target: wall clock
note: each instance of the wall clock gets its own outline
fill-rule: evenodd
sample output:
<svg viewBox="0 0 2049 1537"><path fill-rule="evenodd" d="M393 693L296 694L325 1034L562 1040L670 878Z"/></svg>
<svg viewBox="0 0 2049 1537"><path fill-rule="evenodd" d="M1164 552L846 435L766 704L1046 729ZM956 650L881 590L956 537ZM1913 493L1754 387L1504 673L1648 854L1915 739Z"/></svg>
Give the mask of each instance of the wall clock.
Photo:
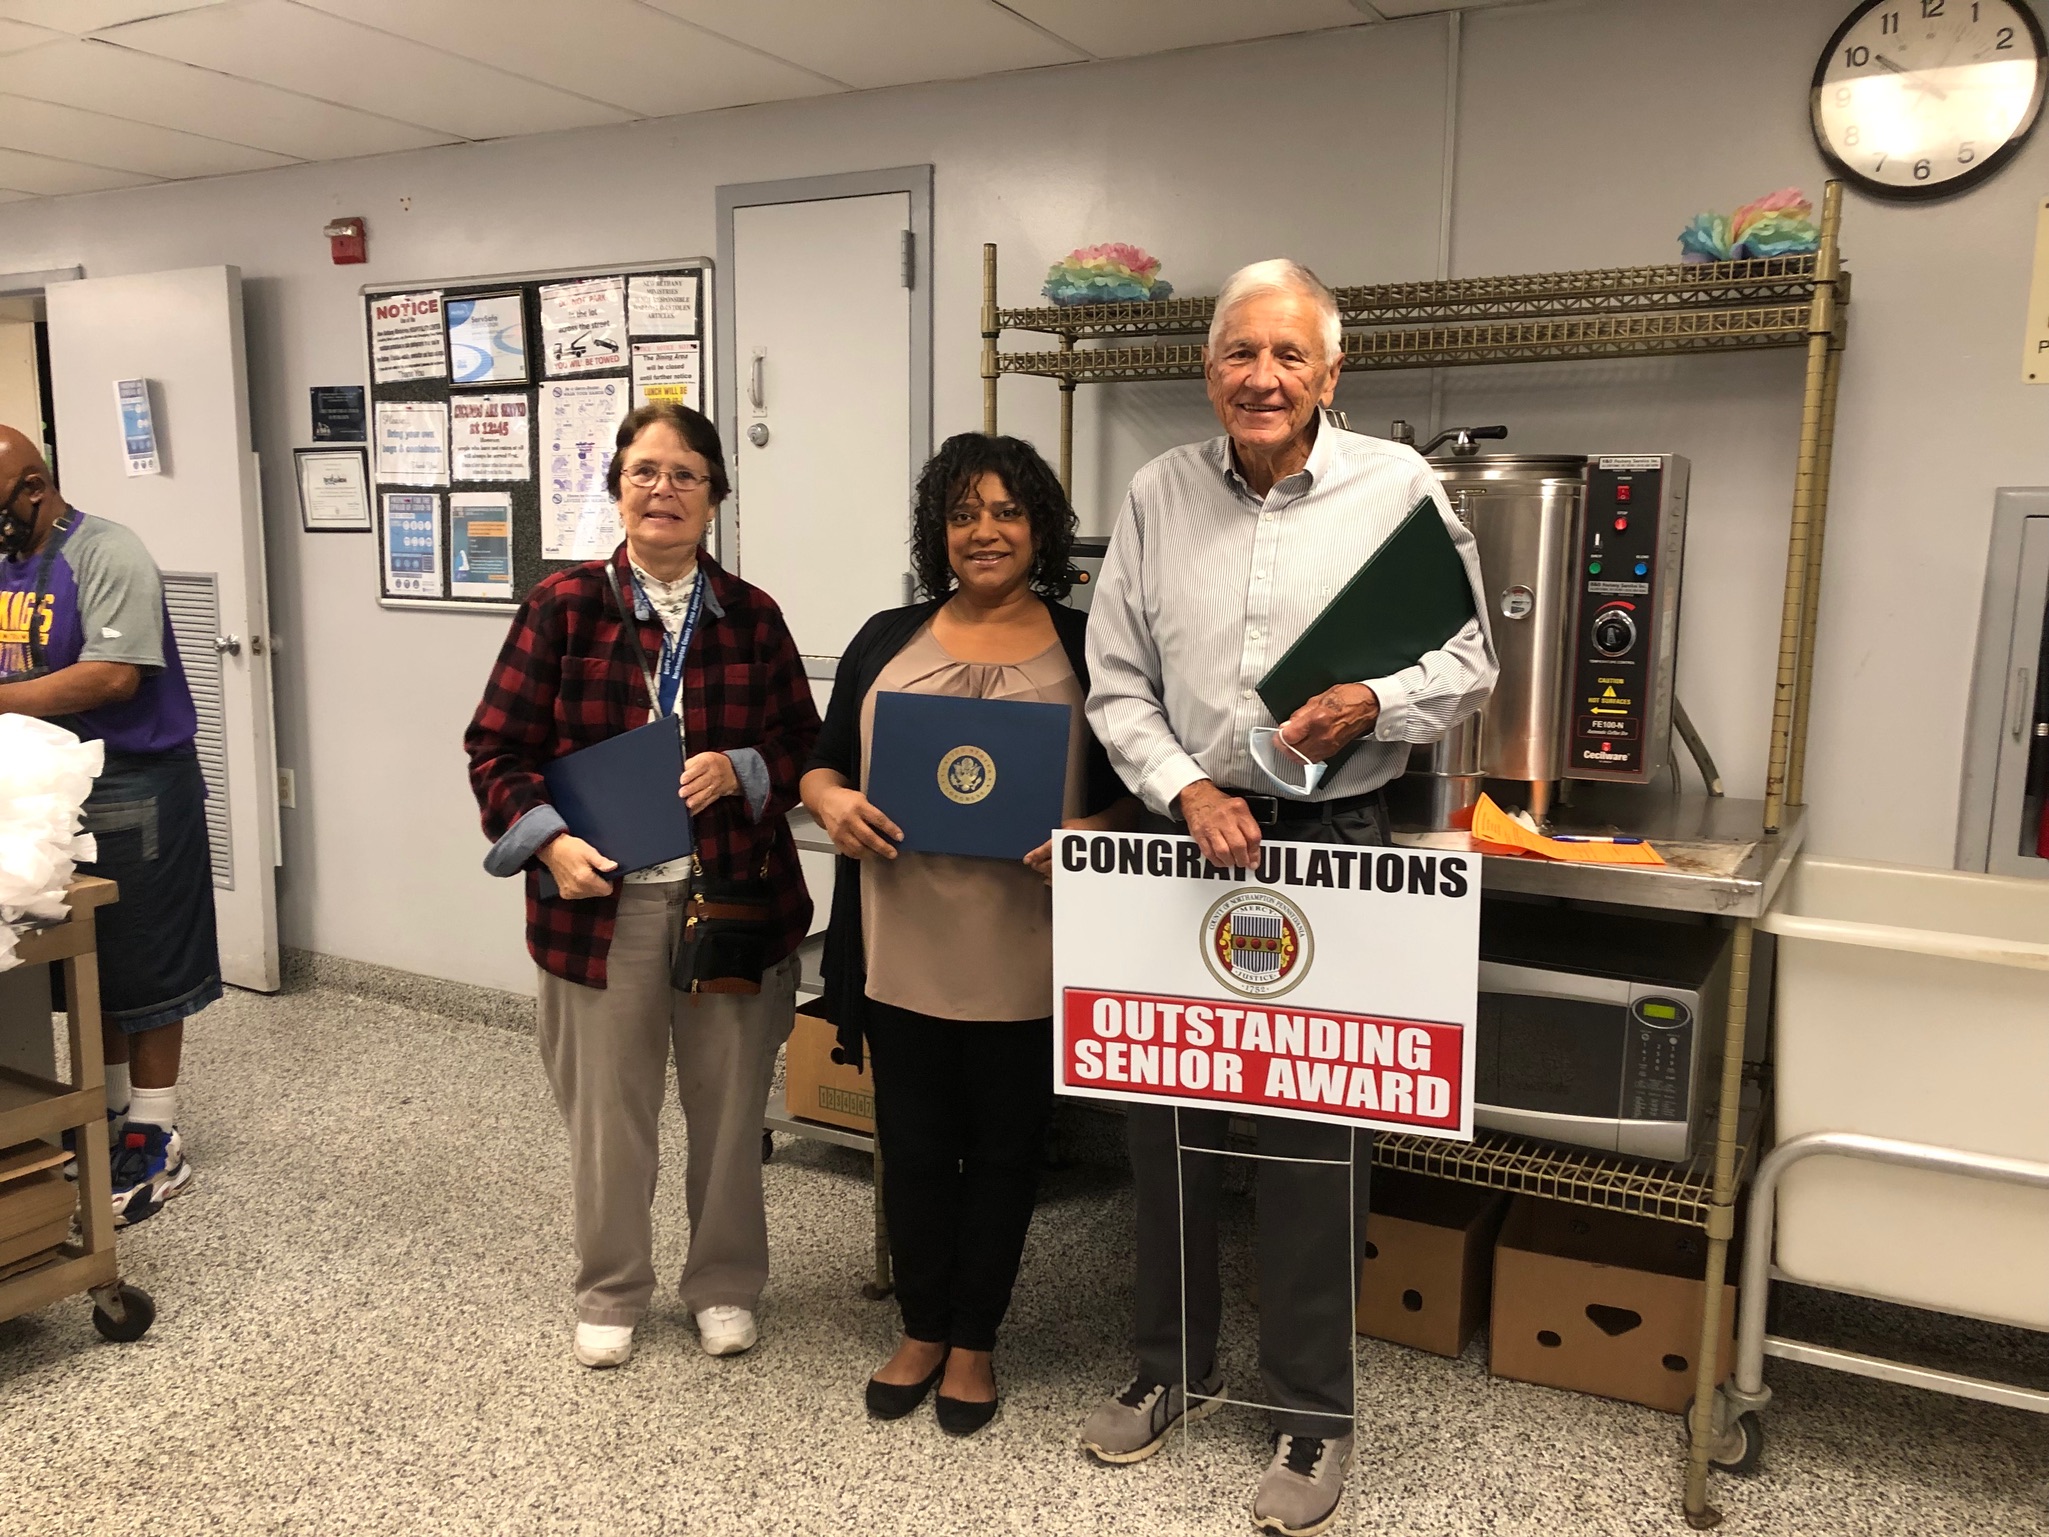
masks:
<svg viewBox="0 0 2049 1537"><path fill-rule="evenodd" d="M1812 125L1818 144L1836 171L1870 193L1889 198L1927 198L1957 193L1991 175L2017 152L2035 124L2044 96L2045 43L2042 29L2026 0L1867 0L1841 24L1815 68L1811 94Z"/></svg>

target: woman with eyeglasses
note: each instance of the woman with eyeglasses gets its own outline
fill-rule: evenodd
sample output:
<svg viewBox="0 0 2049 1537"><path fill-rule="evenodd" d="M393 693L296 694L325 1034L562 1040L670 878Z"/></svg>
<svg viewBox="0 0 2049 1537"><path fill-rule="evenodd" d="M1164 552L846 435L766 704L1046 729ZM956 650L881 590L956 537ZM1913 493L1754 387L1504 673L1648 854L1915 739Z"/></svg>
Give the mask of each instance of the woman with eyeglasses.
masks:
<svg viewBox="0 0 2049 1537"><path fill-rule="evenodd" d="M655 1287L651 1209L657 1178L657 1125L672 1051L689 1142L685 1194L691 1241L678 1289L709 1355L732 1355L752 1347L769 1263L759 1154L764 1109L777 1052L793 1023L798 948L812 912L786 816L820 725L800 659L777 604L705 555L700 542L729 485L718 433L702 414L677 404L637 409L621 423L606 477L625 536L608 560L582 563L544 578L522 602L464 742L496 874L526 873L528 947L539 967L538 1035L545 1070L569 1133L577 1263L574 1359L591 1368L624 1364ZM680 717L684 759L679 791L693 819L693 855L632 872L567 830L540 770L551 761L668 715Z"/></svg>
<svg viewBox="0 0 2049 1537"><path fill-rule="evenodd" d="M1136 810L1086 724L1085 615L1064 605L1076 518L1054 473L1025 441L965 433L947 440L919 477L911 553L926 600L873 616L842 654L823 730L801 783L802 798L840 852L825 952L825 1003L846 1061L872 1060L889 1237L904 1334L896 1350L866 1384L867 1409L878 1420L905 1417L937 1386L937 1423L952 1435L971 1435L995 1415L998 1397L991 1356L1021 1263L1052 1106L1050 839L1019 862L900 851L901 830L866 795L876 695L890 691L1057 703L1069 707L1063 827L1135 826Z"/></svg>

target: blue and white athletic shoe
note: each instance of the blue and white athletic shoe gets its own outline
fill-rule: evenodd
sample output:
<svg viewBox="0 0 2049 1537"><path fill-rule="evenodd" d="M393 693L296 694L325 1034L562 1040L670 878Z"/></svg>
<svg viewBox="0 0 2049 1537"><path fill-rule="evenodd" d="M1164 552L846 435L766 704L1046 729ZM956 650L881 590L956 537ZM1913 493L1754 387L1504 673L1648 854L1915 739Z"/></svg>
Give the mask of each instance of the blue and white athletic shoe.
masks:
<svg viewBox="0 0 2049 1537"><path fill-rule="evenodd" d="M113 1157L112 1172L114 1224L117 1228L137 1224L156 1212L164 1202L182 1193L189 1185L193 1172L183 1153L182 1141L177 1130L143 1122L128 1123Z"/></svg>
<svg viewBox="0 0 2049 1537"><path fill-rule="evenodd" d="M126 1110L117 1111L110 1108L107 1112L107 1139L110 1152L119 1149L126 1122ZM63 1166L64 1177L75 1182L79 1176L74 1130L66 1129L61 1136L62 1145L69 1156Z"/></svg>

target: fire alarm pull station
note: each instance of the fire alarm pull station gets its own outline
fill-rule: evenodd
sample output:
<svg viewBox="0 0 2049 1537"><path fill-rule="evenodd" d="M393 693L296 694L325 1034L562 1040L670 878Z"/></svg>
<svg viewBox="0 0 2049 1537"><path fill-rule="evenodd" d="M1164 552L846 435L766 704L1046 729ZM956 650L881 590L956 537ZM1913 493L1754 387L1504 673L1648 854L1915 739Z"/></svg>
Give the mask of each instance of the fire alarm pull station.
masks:
<svg viewBox="0 0 2049 1537"><path fill-rule="evenodd" d="M365 263L367 259L367 240L365 222L359 215L332 221L325 226L324 232L330 241L332 263L337 265Z"/></svg>

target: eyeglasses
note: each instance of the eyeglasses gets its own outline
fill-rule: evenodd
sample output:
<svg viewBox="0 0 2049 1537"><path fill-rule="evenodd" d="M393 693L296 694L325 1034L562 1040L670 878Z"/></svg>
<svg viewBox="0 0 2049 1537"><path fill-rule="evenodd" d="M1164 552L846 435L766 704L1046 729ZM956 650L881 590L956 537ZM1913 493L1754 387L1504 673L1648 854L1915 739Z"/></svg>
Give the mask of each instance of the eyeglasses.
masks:
<svg viewBox="0 0 2049 1537"><path fill-rule="evenodd" d="M657 465L644 463L634 465L624 470L623 475L625 482L639 489L650 490L658 486L665 477L665 471ZM710 484L709 478L686 469L674 469L666 472L667 479L678 494L685 494Z"/></svg>

